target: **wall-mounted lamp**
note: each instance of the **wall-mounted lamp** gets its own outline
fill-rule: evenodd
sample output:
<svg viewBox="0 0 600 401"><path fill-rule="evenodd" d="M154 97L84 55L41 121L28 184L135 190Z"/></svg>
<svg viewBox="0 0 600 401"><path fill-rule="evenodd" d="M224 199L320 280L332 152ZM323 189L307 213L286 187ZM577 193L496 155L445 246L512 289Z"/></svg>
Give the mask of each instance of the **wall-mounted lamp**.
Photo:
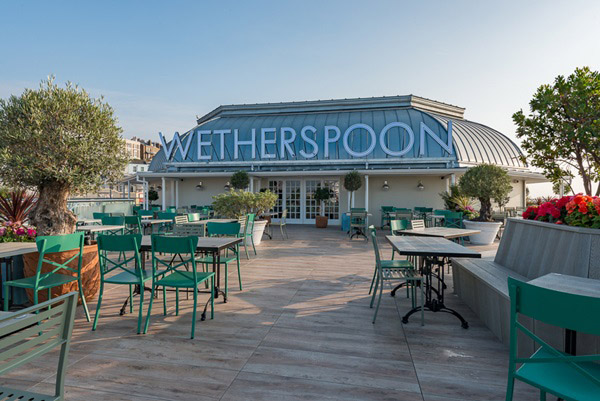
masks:
<svg viewBox="0 0 600 401"><path fill-rule="evenodd" d="M202 190L203 188L203 184L201 180L196 186L197 191L198 190Z"/></svg>
<svg viewBox="0 0 600 401"><path fill-rule="evenodd" d="M514 184L519 183L519 180L515 180L517 179L513 180L513 183L516 183Z"/></svg>
<svg viewBox="0 0 600 401"><path fill-rule="evenodd" d="M422 182L420 181L419 180L417 187L417 188L419 191L423 191L425 187L424 186Z"/></svg>
<svg viewBox="0 0 600 401"><path fill-rule="evenodd" d="M382 187L382 190L386 191L390 190L388 189L390 188L387 180L385 180Z"/></svg>
<svg viewBox="0 0 600 401"><path fill-rule="evenodd" d="M229 181L227 181L224 187L225 190L230 190L231 186Z"/></svg>
<svg viewBox="0 0 600 401"><path fill-rule="evenodd" d="M162 190L162 186L159 185L157 188L158 191L161 191Z"/></svg>

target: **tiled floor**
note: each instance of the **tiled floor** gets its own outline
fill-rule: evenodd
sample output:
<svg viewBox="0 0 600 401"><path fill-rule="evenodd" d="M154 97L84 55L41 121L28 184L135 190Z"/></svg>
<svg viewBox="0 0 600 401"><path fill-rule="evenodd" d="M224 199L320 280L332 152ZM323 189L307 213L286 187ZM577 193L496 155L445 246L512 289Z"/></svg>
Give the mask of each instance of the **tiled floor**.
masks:
<svg viewBox="0 0 600 401"><path fill-rule="evenodd" d="M396 299L384 294L376 325L371 324L372 312L367 294L373 269L372 245L362 240L349 241L339 229L320 230L307 226L291 226L289 240L282 241L278 235L258 246L258 256L242 262L244 291L236 289L237 278L233 271L230 277L230 298L227 304L217 301L215 319L197 323L196 339L190 341L191 301L183 300L179 317L174 314L174 297L170 297L168 316L162 316L162 299L154 305L149 334L135 335L137 313L119 316L118 311L126 296L126 287L108 286L97 331L93 332L78 309L66 380L67 400L333 400L415 400L436 401L505 399L507 350L449 290L446 304L460 311L471 324L467 331L451 315L426 313L425 327L420 327L417 316L405 326L399 319L409 308L409 301L399 292ZM6 375L2 380L7 384L40 392L53 392L56 358L51 356ZM536 392L520 384L515 392L515 400L537 400ZM390 255L390 249L382 238L383 253ZM95 310L95 300L90 302L92 314Z"/></svg>

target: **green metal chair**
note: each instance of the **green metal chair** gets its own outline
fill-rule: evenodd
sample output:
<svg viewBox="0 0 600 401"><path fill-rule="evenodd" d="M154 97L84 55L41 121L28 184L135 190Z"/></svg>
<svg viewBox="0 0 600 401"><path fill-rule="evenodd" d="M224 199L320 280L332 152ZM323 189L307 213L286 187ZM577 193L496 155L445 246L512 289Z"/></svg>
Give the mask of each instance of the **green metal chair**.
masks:
<svg viewBox="0 0 600 401"><path fill-rule="evenodd" d="M151 206L151 210L154 212L159 212L161 209L161 207L159 206Z"/></svg>
<svg viewBox="0 0 600 401"><path fill-rule="evenodd" d="M250 240L252 245L253 250L255 255L257 254L254 242L253 233L255 219L256 215L252 213L246 215L243 227L243 236L242 234L244 249L248 260L249 256L247 244L248 240Z"/></svg>
<svg viewBox="0 0 600 401"><path fill-rule="evenodd" d="M371 225L369 230L373 245L375 254L376 263L374 275L372 282L373 293L371 298L370 307L372 309L376 296L378 298L372 322L375 323L382 296L384 282L398 281L402 281L406 282L407 290L407 298L412 291L412 306L416 307L416 290L418 286L421 291L421 325L424 325L424 288L422 276L414 269L414 265L407 260L381 260L377 239L375 226ZM376 295L379 289L379 296Z"/></svg>
<svg viewBox="0 0 600 401"><path fill-rule="evenodd" d="M143 234L143 230L140 216L125 216L124 221L125 226L124 229L124 234L128 235L129 234Z"/></svg>
<svg viewBox="0 0 600 401"><path fill-rule="evenodd" d="M543 323L597 336L600 336L600 298L565 293L531 285L509 277L508 286L511 305L510 324L510 344L508 381L506 395L506 400L511 401L513 397L515 378L540 389L540 400L546 400L546 394L549 393L568 401L590 401L600 399L600 359L600 355L589 355L571 356L555 349L519 322L519 314ZM540 345L539 349L528 358L518 358L517 336L519 331Z"/></svg>
<svg viewBox="0 0 600 401"><path fill-rule="evenodd" d="M57 368L54 394L50 395L0 386L0 399L7 400L38 401L42 400L53 401L63 401L65 395L64 384L68 362L68 357L77 301L77 292L71 292L31 307L23 309L0 318L0 335L3 351L0 355L0 376L4 377L5 374L27 363L34 362L60 346L60 351Z"/></svg>
<svg viewBox="0 0 600 401"><path fill-rule="evenodd" d="M152 291L148 313L145 324L144 333L147 333L149 325L154 297L154 292L157 287L163 287L163 312L166 316L166 306L165 287L171 287L176 289L176 315L179 315L179 288L190 289L193 291L193 309L192 320L191 339L194 338L197 310L198 285L208 281L210 282L210 295L211 319L214 319L214 280L215 274L212 272L197 271L196 258L195 254L199 237L194 236L182 237L153 235L151 240L152 242L152 266L153 272L157 272L159 264L165 268L162 278L158 279L157 275L153 275L152 287ZM168 262L158 257L158 253L162 253L173 256ZM180 263L175 262L175 257L179 257Z"/></svg>
<svg viewBox="0 0 600 401"><path fill-rule="evenodd" d="M389 225L392 218L391 214L394 213L394 209L396 209L392 206L382 206L381 209L381 228L383 228L388 225Z"/></svg>
<svg viewBox="0 0 600 401"><path fill-rule="evenodd" d="M165 212L172 213L177 213L177 209L175 207L171 206L169 207L165 210Z"/></svg>
<svg viewBox="0 0 600 401"><path fill-rule="evenodd" d="M451 210L439 209L435 209L432 214L438 216L442 216L444 217L444 221L440 221L439 219L436 219L434 222L437 227L438 225L438 223L442 225L444 224L445 218L449 213L453 213L452 212Z"/></svg>
<svg viewBox="0 0 600 401"><path fill-rule="evenodd" d="M390 227L391 235L394 236L398 236L401 231L406 230L410 228L410 222L407 220L391 220L390 223ZM394 248L392 248L392 258L390 259L394 260L395 253L396 253Z"/></svg>
<svg viewBox="0 0 600 401"><path fill-rule="evenodd" d="M96 219L102 219L104 217L109 217L110 215L110 213L97 212L93 212L93 218Z"/></svg>
<svg viewBox="0 0 600 401"><path fill-rule="evenodd" d="M394 215L392 216L392 220L411 220L413 217L413 213L412 209L408 208L394 208Z"/></svg>
<svg viewBox="0 0 600 401"><path fill-rule="evenodd" d="M113 212L109 214L111 215L109 216L116 217L123 217L126 215L122 212Z"/></svg>
<svg viewBox="0 0 600 401"><path fill-rule="evenodd" d="M368 242L367 229L367 221L368 213L364 209L358 210L351 209L350 216L350 232L349 230L350 240L354 236L363 235Z"/></svg>
<svg viewBox="0 0 600 401"><path fill-rule="evenodd" d="M130 302L130 313L133 313L133 286L138 284L140 291L140 300L137 331L140 335L142 328L143 305L144 299L144 283L152 279L154 271L147 272L141 268L141 260L139 248L142 240L142 234L131 234L122 236L108 235L98 235L98 248L101 279L97 306L92 330L96 330L102 302L105 283L112 284L129 286ZM118 252L120 256L118 260L114 260L110 254L115 252ZM121 254L123 259L121 262Z"/></svg>
<svg viewBox="0 0 600 401"><path fill-rule="evenodd" d="M102 218L102 225L108 225L122 226L124 227L112 230L106 230L102 233L110 235L124 235L125 226L125 217L119 216L106 216Z"/></svg>
<svg viewBox="0 0 600 401"><path fill-rule="evenodd" d="M90 321L89 313L83 292L83 288L81 278L82 258L84 245L84 232L75 232L77 233L55 236L40 236L36 238L36 244L39 254L38 265L34 276L9 281L4 282L3 288L4 300L4 311L8 311L8 307L10 294L8 287L15 287L33 290L33 301L34 305L38 305L38 291L43 290L47 290L48 299L51 299L51 288L77 281L79 294L83 306L87 321ZM48 259L47 255L60 252L70 251L78 249L77 253L62 263L59 263ZM44 263L55 267L50 271L42 274L42 267ZM62 270L77 274L74 276L57 273ZM69 266L70 262L74 262L78 265L74 267Z"/></svg>
<svg viewBox="0 0 600 401"><path fill-rule="evenodd" d="M201 216L200 213L189 213L187 214L188 222L192 222L199 221L201 220Z"/></svg>
<svg viewBox="0 0 600 401"><path fill-rule="evenodd" d="M168 232L172 231L174 223L175 218L177 215L177 213L171 212L158 212L157 215L157 219L161 219L172 220L171 222L167 223L161 223L158 228L158 232L161 233Z"/></svg>
<svg viewBox="0 0 600 401"><path fill-rule="evenodd" d="M241 226L238 222L227 223L215 222L207 222L207 232L209 237L234 237L239 238ZM232 251L234 256L230 256L226 255L220 258L220 264L225 265L225 295L227 298L228 290L228 266L230 263L235 261L237 265L238 279L240 292L242 289L242 284L240 268L239 245L237 244L228 250ZM204 271L209 271L210 266L213 264L213 256L205 256L196 259L196 263L201 263L204 267Z"/></svg>
<svg viewBox="0 0 600 401"><path fill-rule="evenodd" d="M132 208L132 212L135 216L137 212L138 211L142 209L142 206L140 205L134 205Z"/></svg>
<svg viewBox="0 0 600 401"><path fill-rule="evenodd" d="M445 216L444 221L445 227L452 228L462 228L463 226L463 213L461 212L456 212L448 211Z"/></svg>
<svg viewBox="0 0 600 401"><path fill-rule="evenodd" d="M153 218L154 215L154 211L150 210L143 210L143 209L137 211L137 215L141 217L142 218Z"/></svg>

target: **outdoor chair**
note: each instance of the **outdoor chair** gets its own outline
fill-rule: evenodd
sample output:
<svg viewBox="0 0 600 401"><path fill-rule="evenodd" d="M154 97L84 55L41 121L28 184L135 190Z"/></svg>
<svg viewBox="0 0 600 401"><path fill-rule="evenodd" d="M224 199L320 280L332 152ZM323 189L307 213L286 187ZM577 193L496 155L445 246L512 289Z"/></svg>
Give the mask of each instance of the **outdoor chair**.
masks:
<svg viewBox="0 0 600 401"><path fill-rule="evenodd" d="M92 330L96 330L103 297L104 284L129 285L129 295L130 313L133 313L133 286L138 285L140 298L137 330L137 334L140 334L142 329L143 305L144 301L144 284L152 279L154 271L146 271L141 268L140 246L142 238L142 234L134 234L121 236L107 235L98 235L98 249L101 278L98 301ZM110 254L118 252L120 256L117 261ZM121 255L123 259L121 262Z"/></svg>
<svg viewBox="0 0 600 401"><path fill-rule="evenodd" d="M153 218L154 214L154 211L150 210L138 210L136 214L142 218L149 218L149 219Z"/></svg>
<svg viewBox="0 0 600 401"><path fill-rule="evenodd" d="M215 222L207 222L207 235L210 237L232 237L239 238L240 234L240 223L236 222L229 223ZM230 263L235 261L237 265L239 288L241 292L242 288L242 284L240 268L239 244L236 244L235 246L227 250L227 255L220 257L220 264L225 265L225 297L227 297L228 291L228 267ZM213 263L213 257L209 255L195 259L196 261L204 266L204 271L209 271L210 267ZM233 256L228 255L229 251L233 252Z"/></svg>
<svg viewBox="0 0 600 401"><path fill-rule="evenodd" d="M257 254L254 242L253 234L254 228L255 214L250 213L246 215L243 227L242 228L243 236L242 234L244 248L246 254L248 260L249 258L248 247L248 240L250 240L255 256Z"/></svg>
<svg viewBox="0 0 600 401"><path fill-rule="evenodd" d="M393 214L395 208L392 206L381 206L381 228L383 228L388 225L389 225L392 218L391 214Z"/></svg>
<svg viewBox="0 0 600 401"><path fill-rule="evenodd" d="M201 216L200 213L189 213L187 214L188 222L192 222L199 221L201 220Z"/></svg>
<svg viewBox="0 0 600 401"><path fill-rule="evenodd" d="M147 333L150 321L155 289L163 286L163 314L166 315L167 311L165 292L166 287L176 288L176 315L179 315L179 288L193 290L193 304L191 338L194 339L197 311L198 286L205 282L210 282L210 303L211 319L214 319L214 272L205 272L197 270L195 253L199 237L194 236L184 237L152 235L152 268L155 273L160 265L165 267L164 276L159 279L155 274L152 281L152 290L148 312L143 333ZM158 257L158 252L173 256L169 262ZM175 262L175 256L179 259L181 263Z"/></svg>
<svg viewBox="0 0 600 401"><path fill-rule="evenodd" d="M598 336L600 335L600 322L597 318L600 314L600 298L565 293L535 286L509 277L508 286L511 307L510 318L510 343L508 381L506 395L506 401L512 401L515 378L540 389L540 400L546 400L546 393L552 394L564 400L575 401L599 400L600 389L600 355L583 355L573 356L555 349L519 322L519 314L546 324ZM528 358L518 358L517 339L520 331L541 347Z"/></svg>
<svg viewBox="0 0 600 401"><path fill-rule="evenodd" d="M124 234L143 234L143 231L140 216L125 216L124 221L125 226L124 229Z"/></svg>
<svg viewBox="0 0 600 401"><path fill-rule="evenodd" d="M443 221L437 220L439 219L434 220L430 217L434 226L438 226L438 223L442 225L445 225L445 219L448 214L453 212L451 210L437 209L435 210L434 210L432 214L437 216L441 216L445 217L441 220Z"/></svg>
<svg viewBox="0 0 600 401"><path fill-rule="evenodd" d="M42 400L53 401L63 401L65 395L64 384L68 362L68 357L77 301L77 292L72 292L39 304L7 315L0 318L0 338L2 338L2 353L0 353L0 374L3 378L7 373L27 363L35 362L60 346L60 350L56 372L55 390L53 395L44 394L0 386L0 399L30 401Z"/></svg>
<svg viewBox="0 0 600 401"><path fill-rule="evenodd" d="M463 226L463 213L461 212L449 212L445 214L444 223L445 227L450 228L462 228Z"/></svg>
<svg viewBox="0 0 600 401"><path fill-rule="evenodd" d="M416 292L417 286L421 291L421 325L424 325L424 295L422 277L415 269L413 264L407 260L381 260L380 253L377 240L375 227L371 225L369 230L373 245L375 254L375 270L370 291L372 290L370 306L372 309L377 296L377 303L372 322L375 323L383 292L384 282L398 281L406 283L407 291L407 298L412 291L411 303L414 308L416 305Z"/></svg>
<svg viewBox="0 0 600 401"><path fill-rule="evenodd" d="M287 230L287 225L286 220L287 218L288 208L284 209L278 222L271 221L270 224L272 226L279 226L281 231L282 239L289 238ZM285 232L285 238L284 235L284 230Z"/></svg>
<svg viewBox="0 0 600 401"><path fill-rule="evenodd" d="M417 219L425 220L427 219L427 215L433 212L433 208L421 207L414 207L414 214Z"/></svg>
<svg viewBox="0 0 600 401"><path fill-rule="evenodd" d="M161 210L160 206L152 206L151 209L154 212L159 212Z"/></svg>
<svg viewBox="0 0 600 401"><path fill-rule="evenodd" d="M173 223L175 218L178 214L171 212L158 212L157 215L157 219L173 220L171 222L165 223L161 223L158 228L158 232L163 233L172 231L173 227Z"/></svg>
<svg viewBox="0 0 600 401"><path fill-rule="evenodd" d="M102 225L108 225L121 226L123 227L111 230L106 230L103 232L104 234L115 235L123 235L124 231L125 219L125 217L119 216L104 216L106 217L102 217Z"/></svg>
<svg viewBox="0 0 600 401"><path fill-rule="evenodd" d="M123 217L126 215L122 212L113 212L109 214L111 215L109 216L114 217Z"/></svg>
<svg viewBox="0 0 600 401"><path fill-rule="evenodd" d="M93 212L93 218L96 219L102 219L104 217L109 217L110 215L110 213L97 212Z"/></svg>
<svg viewBox="0 0 600 401"><path fill-rule="evenodd" d="M409 229L409 221L407 220L391 220L390 222L390 226L391 236L395 236L399 235L401 231ZM391 259L394 260L395 253L395 249L393 247L392 250L392 255Z"/></svg>
<svg viewBox="0 0 600 401"><path fill-rule="evenodd" d="M392 220L412 220L413 216L413 212L412 209L408 208L394 208L394 211Z"/></svg>
<svg viewBox="0 0 600 401"><path fill-rule="evenodd" d="M177 209L176 208L171 206L172 207L168 207L165 211L165 212L172 213L176 214L177 213Z"/></svg>
<svg viewBox="0 0 600 401"><path fill-rule="evenodd" d="M134 205L132 208L132 212L135 216L137 212L138 211L142 209L142 206L140 205Z"/></svg>
<svg viewBox="0 0 600 401"><path fill-rule="evenodd" d="M411 229L416 230L421 230L425 229L425 224L424 220L411 220Z"/></svg>
<svg viewBox="0 0 600 401"><path fill-rule="evenodd" d="M205 237L205 225L190 225L184 224L186 225L175 225L173 229L173 236L190 236Z"/></svg>
<svg viewBox="0 0 600 401"><path fill-rule="evenodd" d="M39 253L38 264L35 275L33 276L4 282L3 286L4 302L4 311L8 310L10 293L8 287L15 287L33 290L33 304L38 305L38 292L41 290L47 290L47 297L51 300L51 289L58 286L77 281L79 294L85 313L87 321L90 321L89 311L85 300L81 278L82 259L84 244L84 232L77 232L72 234L52 236L40 236L36 238L36 245ZM74 255L61 263L48 259L47 255L67 251L77 251ZM51 265L51 270L46 272L42 273L42 268L44 264ZM58 271L65 271L76 275L62 274ZM76 267L68 266L72 262L77 263Z"/></svg>
<svg viewBox="0 0 600 401"><path fill-rule="evenodd" d="M367 211L351 211L350 216L350 240L355 236L359 236L363 235L368 242L367 229Z"/></svg>
<svg viewBox="0 0 600 401"><path fill-rule="evenodd" d="M188 217L187 215L177 215L179 216L175 216L174 221L175 225L179 225L184 224L189 222Z"/></svg>

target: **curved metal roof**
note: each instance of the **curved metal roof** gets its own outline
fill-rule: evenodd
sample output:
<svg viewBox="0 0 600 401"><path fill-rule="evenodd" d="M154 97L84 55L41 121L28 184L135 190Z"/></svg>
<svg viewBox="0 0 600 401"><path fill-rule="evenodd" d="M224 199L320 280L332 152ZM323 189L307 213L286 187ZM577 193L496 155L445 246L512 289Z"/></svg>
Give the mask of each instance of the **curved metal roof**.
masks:
<svg viewBox="0 0 600 401"><path fill-rule="evenodd" d="M366 99L348 99L335 101L297 102L257 105L221 106L205 116L198 119L198 125L181 137L182 144L187 144L190 135L199 130L237 129L241 140L249 140L252 129L257 129L257 156L260 151L260 128L271 128L292 127L297 134L296 140L290 143L295 155L293 161L285 151L281 154L280 145L267 145L269 152L275 154L278 162L312 160L316 169L321 163L338 160L345 163L354 161L368 164L373 168L409 168L416 162L422 163L432 159L431 168L438 167L434 162L444 162L449 167L458 167L461 163L468 164L488 163L511 168L527 168L520 158L521 152L517 145L501 133L489 127L462 119L462 108L410 95L406 96ZM357 123L367 124L378 134L389 122L402 122L410 126L415 135L415 144L408 153L400 157L393 157L387 154L378 145L368 156L358 158L349 154L340 142L329 144L329 157L320 151L315 158L305 159L299 155L300 149L307 151L306 142L301 139L300 131L306 126L314 126L319 130L315 138L320 150L325 147L323 127L330 124L340 128L342 133L350 126ZM230 162L251 164L259 160L252 158L249 146L242 147L238 159L234 158L233 135L226 136L222 150L219 135L211 135L210 146L205 147L202 156L207 156L210 151L211 162L220 161L218 169L223 170L223 162ZM419 134L422 121L443 142L447 141L448 120L452 121L453 154L449 154L428 135L425 140L425 157L421 157ZM388 149L403 149L409 136L398 128L392 128L386 138ZM365 130L357 129L349 138L351 148L361 150L368 148L370 144ZM199 162L198 146L191 146L184 161L179 151L174 153L168 163ZM149 167L150 171L164 171L166 161L164 147L153 159ZM211 170L211 164L204 160L203 171ZM220 157L221 150L225 158Z"/></svg>

